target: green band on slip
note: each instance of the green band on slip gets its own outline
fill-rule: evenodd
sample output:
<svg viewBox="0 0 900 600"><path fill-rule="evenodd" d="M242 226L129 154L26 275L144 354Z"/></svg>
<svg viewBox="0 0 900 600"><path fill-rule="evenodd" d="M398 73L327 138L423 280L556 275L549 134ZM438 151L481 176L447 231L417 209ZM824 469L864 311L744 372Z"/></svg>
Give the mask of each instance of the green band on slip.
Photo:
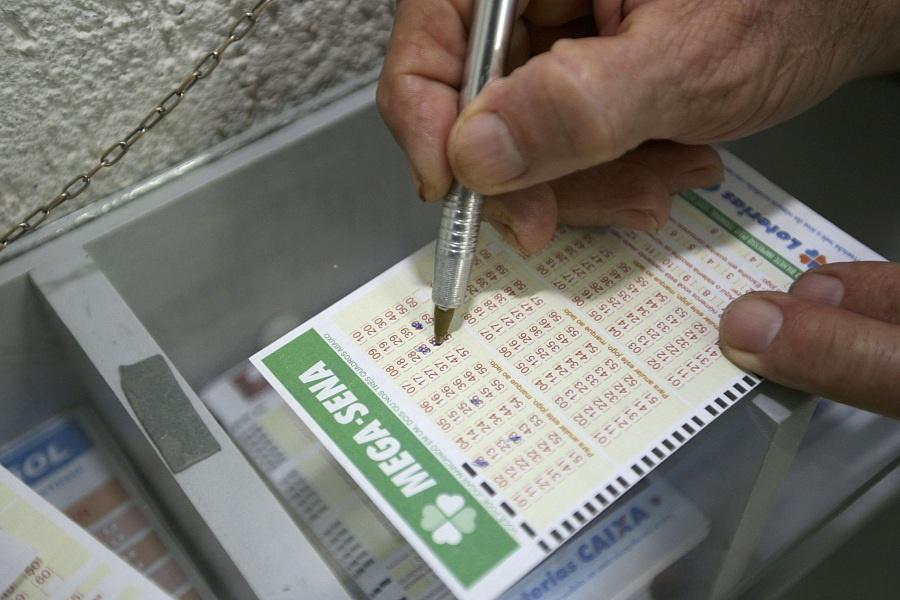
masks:
<svg viewBox="0 0 900 600"><path fill-rule="evenodd" d="M443 465L315 330L310 329L272 353L262 361L310 417L415 533L435 554L464 587L470 587L516 549L519 544Z"/></svg>
<svg viewBox="0 0 900 600"><path fill-rule="evenodd" d="M683 191L678 194L690 204L699 210L759 255L792 279L798 279L804 271L793 264L781 255L738 224L729 217L693 191Z"/></svg>

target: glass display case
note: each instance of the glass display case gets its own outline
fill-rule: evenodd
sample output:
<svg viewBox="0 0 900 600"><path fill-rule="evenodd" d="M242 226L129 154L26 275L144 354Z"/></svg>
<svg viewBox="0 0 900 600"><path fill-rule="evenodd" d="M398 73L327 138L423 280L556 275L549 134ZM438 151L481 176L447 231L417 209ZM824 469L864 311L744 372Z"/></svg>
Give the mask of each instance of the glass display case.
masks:
<svg viewBox="0 0 900 600"><path fill-rule="evenodd" d="M0 461L13 466L19 450L56 427L77 427L110 467L104 480L122 483L117 497L139 513L144 533L106 540L134 563L137 543L154 534L179 575L155 573L165 564L155 555L148 577L167 581L168 591L181 598L444 598L450 594L324 452L291 412L281 410L245 361L252 353L434 238L439 208L416 200L403 157L376 113L371 85L237 148L223 147L150 182L53 223L10 250L0 265L1 386ZM879 506L897 497L900 423L764 383L661 464L642 485L624 495L508 594L507 598L594 597L598 590L617 598L693 598L777 594L839 544ZM900 82L886 79L856 83L808 114L772 130L725 146L759 171L889 259L900 260L900 215L892 203L899 188ZM666 507L659 517L647 508L648 536L631 538L611 527L641 504ZM572 564L589 585L564 585ZM82 524L102 540L100 527Z"/></svg>

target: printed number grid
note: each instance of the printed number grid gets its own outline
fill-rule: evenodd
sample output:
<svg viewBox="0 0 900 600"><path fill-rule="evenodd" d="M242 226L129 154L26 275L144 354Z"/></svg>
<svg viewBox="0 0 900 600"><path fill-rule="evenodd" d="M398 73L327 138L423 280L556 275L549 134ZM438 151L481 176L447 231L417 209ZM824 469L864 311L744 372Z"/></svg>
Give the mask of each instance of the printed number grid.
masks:
<svg viewBox="0 0 900 600"><path fill-rule="evenodd" d="M471 338L471 331L458 331L438 348L433 341L430 297L421 302L411 293L374 318L365 318L357 306L343 313L343 321L354 324L348 335L413 400L421 411L467 459L467 463L483 480L489 493L501 492L504 500L518 512L534 506L566 480L572 479L589 455L571 435L565 435L549 420L528 391L521 389L516 380L486 347ZM461 318L482 337L503 339L521 350L552 333L566 347L580 332L557 332L556 323L563 318L555 311L545 316L545 303L522 279L514 275L506 264L509 259L490 247L482 247L473 267L469 293L478 300Z"/></svg>
<svg viewBox="0 0 900 600"><path fill-rule="evenodd" d="M716 324L723 309L737 295L773 285L763 268L754 276L738 266L751 260L725 243L712 247L699 237L718 235L716 227L684 210L675 210L669 223L656 233L561 229L546 249L525 259L504 248L493 233L485 232L468 287L469 302L456 330L440 348L434 344L428 285L408 274L352 301L335 319L344 332L466 459L465 468L504 509L560 542L559 530L574 531L559 506L606 488L613 498L655 463L687 439L676 430L682 422L688 438L706 423L694 413L705 406L711 416L728 405L718 398L724 393L733 401L732 387L742 393L755 382L725 360L718 349ZM430 272L430 256L426 252L418 256L416 272ZM678 434L663 446L652 445L674 431Z"/></svg>

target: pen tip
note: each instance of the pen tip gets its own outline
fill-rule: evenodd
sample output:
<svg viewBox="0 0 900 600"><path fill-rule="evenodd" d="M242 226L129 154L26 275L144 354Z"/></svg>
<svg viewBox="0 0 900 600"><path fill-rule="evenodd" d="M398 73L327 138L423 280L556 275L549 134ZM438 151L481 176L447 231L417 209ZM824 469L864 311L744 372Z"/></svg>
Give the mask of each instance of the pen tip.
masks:
<svg viewBox="0 0 900 600"><path fill-rule="evenodd" d="M440 345L445 341L449 334L450 327L454 314L454 309L444 309L436 306L434 312L434 319L435 341L436 345Z"/></svg>

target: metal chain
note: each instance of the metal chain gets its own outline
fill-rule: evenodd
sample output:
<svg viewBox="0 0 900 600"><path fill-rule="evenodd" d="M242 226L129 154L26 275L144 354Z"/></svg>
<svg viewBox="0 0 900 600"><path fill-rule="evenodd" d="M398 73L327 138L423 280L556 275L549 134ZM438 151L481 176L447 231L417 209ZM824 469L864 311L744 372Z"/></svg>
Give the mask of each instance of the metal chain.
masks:
<svg viewBox="0 0 900 600"><path fill-rule="evenodd" d="M261 14L274 0L260 0L252 9L243 13L233 24L224 40L216 49L207 53L196 63L191 72L180 84L157 104L136 127L121 140L113 144L103 152L96 164L89 170L75 177L50 201L36 208L23 219L0 237L0 252L27 233L39 227L55 209L65 202L78 196L87 189L98 172L119 162L128 152L132 146L176 108L190 89L200 80L209 76L220 63L225 52L233 44L243 39L255 26Z"/></svg>

